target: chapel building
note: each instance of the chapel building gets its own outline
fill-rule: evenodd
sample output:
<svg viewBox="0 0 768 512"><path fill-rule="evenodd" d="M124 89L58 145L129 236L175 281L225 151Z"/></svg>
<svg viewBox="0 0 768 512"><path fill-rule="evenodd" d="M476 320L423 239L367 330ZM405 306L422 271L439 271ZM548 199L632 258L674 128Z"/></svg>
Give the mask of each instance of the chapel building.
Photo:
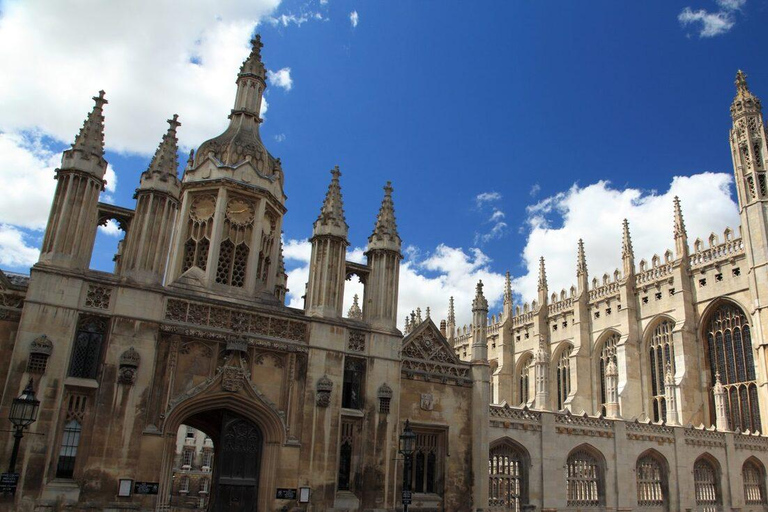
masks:
<svg viewBox="0 0 768 512"><path fill-rule="evenodd" d="M178 177L177 116L173 118L136 190L134 209L98 202L105 185L104 130L105 93L101 92L56 174L57 186L39 259L27 276L0 271L0 415L7 419L12 402L31 381L41 406L36 420L25 432L16 468L20 479L14 496L0 497L0 510L279 511L383 512L402 509L403 459L397 448L407 419L415 434L409 511L767 510L768 439L761 434L768 421L768 203L766 134L759 102L738 72L730 138L742 226L689 244L680 201L670 205L670 240L675 249L636 264L628 223L624 223L621 270L589 280L583 243L577 247L576 283L570 290L550 294L542 259L537 299L515 308L510 277L506 282L503 313L490 317L481 282L476 286L471 326L458 328L451 302L449 318L438 323L414 312L401 333L396 324L401 253L391 183L386 184L363 264L346 261L348 240L339 169L335 167L311 235L312 254L303 310L285 306L287 280L281 249L282 218L287 213L284 180L296 178L265 147L259 133L261 104L267 83L258 36L236 79L237 90L227 129L190 154L182 177ZM125 232L112 274L89 269L97 227L113 218ZM345 281L355 275L364 285L362 303L342 312ZM3 461L10 459L15 437L7 428L1 436Z"/></svg>

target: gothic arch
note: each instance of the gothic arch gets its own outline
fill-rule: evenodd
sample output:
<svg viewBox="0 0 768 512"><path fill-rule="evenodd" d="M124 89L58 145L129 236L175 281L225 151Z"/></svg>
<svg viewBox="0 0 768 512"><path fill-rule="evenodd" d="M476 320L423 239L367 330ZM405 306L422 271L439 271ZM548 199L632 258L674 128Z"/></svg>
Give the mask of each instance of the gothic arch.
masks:
<svg viewBox="0 0 768 512"><path fill-rule="evenodd" d="M676 320L667 314L661 314L654 317L645 328L641 339L640 360L642 396L644 403L644 411L654 422L666 419L665 379L667 363L669 362L673 375L676 371L675 354L682 349L674 345L673 334L676 324Z"/></svg>
<svg viewBox="0 0 768 512"><path fill-rule="evenodd" d="M654 449L647 449L639 455L636 460L635 471L637 494L637 505L643 507L653 507L662 508L665 510L669 510L669 465L667 459L661 453Z"/></svg>
<svg viewBox="0 0 768 512"><path fill-rule="evenodd" d="M593 389L593 402L596 413L605 414L603 406L605 402L607 392L605 386L604 371L608 361L608 356L611 351L615 359L615 347L618 343L621 337L621 333L615 329L611 328L602 332L595 342L592 354L591 362ZM614 346L612 350L606 351L606 347L610 340Z"/></svg>
<svg viewBox="0 0 768 512"><path fill-rule="evenodd" d="M709 403L710 423L715 423L714 399L712 389L718 376L725 392L725 406L729 429L736 431L762 431L759 397L757 387L757 360L752 339L751 317L740 303L729 298L721 297L712 301L703 312L699 328L699 339L702 345L703 368L706 368L703 386L705 394Z"/></svg>
<svg viewBox="0 0 768 512"><path fill-rule="evenodd" d="M719 461L709 453L705 452L696 459L693 465L694 494L696 505L703 506L719 506L723 503L721 480L721 467Z"/></svg>
<svg viewBox="0 0 768 512"><path fill-rule="evenodd" d="M586 442L572 449L566 458L565 465L566 500L569 507L599 507L605 505L607 468L605 458L599 450Z"/></svg>
<svg viewBox="0 0 768 512"><path fill-rule="evenodd" d="M550 396L554 398L554 403L557 410L564 410L565 402L571 391L570 365L571 365L570 357L572 357L574 347L572 343L568 341L562 341L554 348L550 364L549 372ZM570 350L569 360L562 359L565 352Z"/></svg>
<svg viewBox="0 0 768 512"><path fill-rule="evenodd" d="M767 501L766 490L766 472L764 464L754 456L750 456L743 462L741 472L745 505L765 505Z"/></svg>
<svg viewBox="0 0 768 512"><path fill-rule="evenodd" d="M533 397L528 391L531 387L527 387L525 392L522 387L522 383L531 381L535 378L530 375L533 367L532 365L534 357L532 351L524 351L518 358L515 366L514 379L514 389L515 391L513 401L516 405L526 405ZM530 368L529 375L525 376L523 374L523 370L530 364Z"/></svg>
<svg viewBox="0 0 768 512"><path fill-rule="evenodd" d="M495 510L500 509L518 510L528 503L531 460L527 449L521 444L507 436L491 441L489 448L489 507Z"/></svg>
<svg viewBox="0 0 768 512"><path fill-rule="evenodd" d="M706 325L715 311L722 306L728 304L737 307L743 311L751 328L751 315L746 305L743 304L737 300L730 297L721 296L712 300L704 309L699 316L700 321L697 330L697 340L703 340L706 333Z"/></svg>

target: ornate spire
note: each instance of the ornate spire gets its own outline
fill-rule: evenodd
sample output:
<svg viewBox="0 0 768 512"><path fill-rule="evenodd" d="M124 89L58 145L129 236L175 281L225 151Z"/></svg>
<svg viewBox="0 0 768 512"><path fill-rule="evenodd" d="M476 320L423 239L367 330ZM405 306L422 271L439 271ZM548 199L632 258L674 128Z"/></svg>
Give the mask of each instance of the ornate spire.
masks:
<svg viewBox="0 0 768 512"><path fill-rule="evenodd" d="M385 193L377 218L374 230L372 234L369 238L369 250L378 249L390 250L399 252L401 247L401 240L397 231L392 194L393 189L389 181L384 188Z"/></svg>
<svg viewBox="0 0 768 512"><path fill-rule="evenodd" d="M486 299L483 294L483 284L481 279L476 286L476 294L474 299L472 303L472 312L479 312L484 311L487 316L488 308L488 303Z"/></svg>
<svg viewBox="0 0 768 512"><path fill-rule="evenodd" d="M687 234L682 212L680 200L678 196L674 196L674 236L676 247L676 257L679 258L687 256L688 250Z"/></svg>
<svg viewBox="0 0 768 512"><path fill-rule="evenodd" d="M588 272L584 246L583 240L579 238L578 242L577 257L577 276L586 276Z"/></svg>
<svg viewBox="0 0 768 512"><path fill-rule="evenodd" d="M98 96L92 98L95 103L93 108L86 119L72 146L72 150L81 151L89 155L93 155L99 158L103 158L104 154L104 126L103 105L109 103L105 98L105 92L101 89Z"/></svg>
<svg viewBox="0 0 768 512"><path fill-rule="evenodd" d="M449 300L448 320L447 318L447 320L449 324L451 324L455 326L456 319L455 317L454 298L452 295Z"/></svg>
<svg viewBox="0 0 768 512"><path fill-rule="evenodd" d="M363 317L361 308L359 306L359 298L356 293L353 298L353 303L349 310L348 315L349 318L358 320L362 320Z"/></svg>
<svg viewBox="0 0 768 512"><path fill-rule="evenodd" d="M177 128L182 125L178 120L178 115L175 114L172 119L167 120L169 127L167 131L164 135L152 160L147 171L143 175L156 174L163 176L171 176L178 177L178 149Z"/></svg>
<svg viewBox="0 0 768 512"><path fill-rule="evenodd" d="M548 286L547 284L547 280L544 257L541 257L539 263L538 287L539 292L546 291Z"/></svg>
<svg viewBox="0 0 768 512"><path fill-rule="evenodd" d="M509 271L505 272L505 281L503 299L503 303L506 307L507 304L511 305L513 300L512 290L511 279Z"/></svg>
<svg viewBox="0 0 768 512"><path fill-rule="evenodd" d="M623 230L622 239L622 255L624 278L634 273L635 268L634 263L634 253L632 241L630 233L629 224L627 219L624 219L622 226Z"/></svg>
<svg viewBox="0 0 768 512"><path fill-rule="evenodd" d="M742 70L738 70L735 81L736 89L736 95L731 106L731 116L735 119L744 115L751 115L760 114L761 110L761 101L750 91L746 80L747 76Z"/></svg>
<svg viewBox="0 0 768 512"><path fill-rule="evenodd" d="M332 179L329 185L327 192L320 214L314 224L314 235L333 235L342 237L346 239L348 232L348 226L345 220L341 190L339 179L341 173L338 166L331 170Z"/></svg>
<svg viewBox="0 0 768 512"><path fill-rule="evenodd" d="M254 38L251 39L251 51L248 57L241 66L238 77L249 76L255 76L264 80L266 76L266 69L262 61L261 52L263 45L260 34L256 34Z"/></svg>

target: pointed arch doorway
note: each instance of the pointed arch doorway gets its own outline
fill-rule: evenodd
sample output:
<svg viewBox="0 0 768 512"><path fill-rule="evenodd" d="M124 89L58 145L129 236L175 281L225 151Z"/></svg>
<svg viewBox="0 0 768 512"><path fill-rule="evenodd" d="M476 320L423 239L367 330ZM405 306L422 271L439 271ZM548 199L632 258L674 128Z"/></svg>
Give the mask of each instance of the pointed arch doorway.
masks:
<svg viewBox="0 0 768 512"><path fill-rule="evenodd" d="M206 433L213 441L215 451L208 512L258 512L260 474L264 444L264 436L259 426L247 419L227 409L219 409L196 414L186 419L183 423Z"/></svg>

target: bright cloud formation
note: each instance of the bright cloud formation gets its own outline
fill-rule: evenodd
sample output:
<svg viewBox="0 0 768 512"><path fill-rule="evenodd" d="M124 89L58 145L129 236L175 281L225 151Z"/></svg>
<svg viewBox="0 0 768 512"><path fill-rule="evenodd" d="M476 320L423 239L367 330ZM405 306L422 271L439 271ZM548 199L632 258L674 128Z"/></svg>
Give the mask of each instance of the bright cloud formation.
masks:
<svg viewBox="0 0 768 512"><path fill-rule="evenodd" d="M662 193L631 188L619 189L604 181L583 187L575 184L569 189L528 207L528 238L522 256L527 272L515 280L515 288L528 302L537 296L538 258L545 257L550 293L575 284L577 242L581 237L584 241L590 278L610 274L621 265L622 220L628 218L637 264L644 258L649 262L654 254L662 255L668 249L673 247L673 198L679 195L691 247L697 237L705 240L713 231L721 238L726 227L736 228L739 224L737 206L730 194L732 179L729 174L706 172L688 177L674 177L668 189Z"/></svg>
<svg viewBox="0 0 768 512"><path fill-rule="evenodd" d="M714 37L728 32L736 24L735 14L740 11L746 3L746 0L715 0L720 10L713 12L702 9L695 10L690 7L685 7L678 16L678 20L682 26L696 25L699 30L699 37L704 38Z"/></svg>
<svg viewBox="0 0 768 512"><path fill-rule="evenodd" d="M502 237L506 232L508 226L505 220L506 215L500 207L492 204L501 201L502 195L497 191L479 193L475 198L477 209L482 213L488 215L488 219L483 222L483 230L475 232L475 245L482 245L492 240Z"/></svg>
<svg viewBox="0 0 768 512"><path fill-rule="evenodd" d="M357 27L357 26L359 22L359 15L357 11L352 11L349 16L350 21L351 25L353 28Z"/></svg>
<svg viewBox="0 0 768 512"><path fill-rule="evenodd" d="M268 71L267 75L270 85L282 88L287 91L290 91L293 85L293 81L291 77L291 67L286 67L276 71Z"/></svg>
<svg viewBox="0 0 768 512"><path fill-rule="evenodd" d="M249 39L257 24L276 9L280 0L240 0L223 3L212 0L196 0L185 8L184 23L179 23L177 7L146 0L132 2L97 2L87 4L68 2L5 2L0 20L0 61L4 65L0 77L0 131L10 133L36 130L59 141L70 143L79 129L97 91L104 89L109 102L105 109L107 147L112 150L145 154L153 152L166 128L165 120L177 112L182 123L179 133L181 146L193 147L224 129L234 96L233 78L249 51ZM43 111L46 115L29 115ZM55 75L62 80L50 80Z"/></svg>

